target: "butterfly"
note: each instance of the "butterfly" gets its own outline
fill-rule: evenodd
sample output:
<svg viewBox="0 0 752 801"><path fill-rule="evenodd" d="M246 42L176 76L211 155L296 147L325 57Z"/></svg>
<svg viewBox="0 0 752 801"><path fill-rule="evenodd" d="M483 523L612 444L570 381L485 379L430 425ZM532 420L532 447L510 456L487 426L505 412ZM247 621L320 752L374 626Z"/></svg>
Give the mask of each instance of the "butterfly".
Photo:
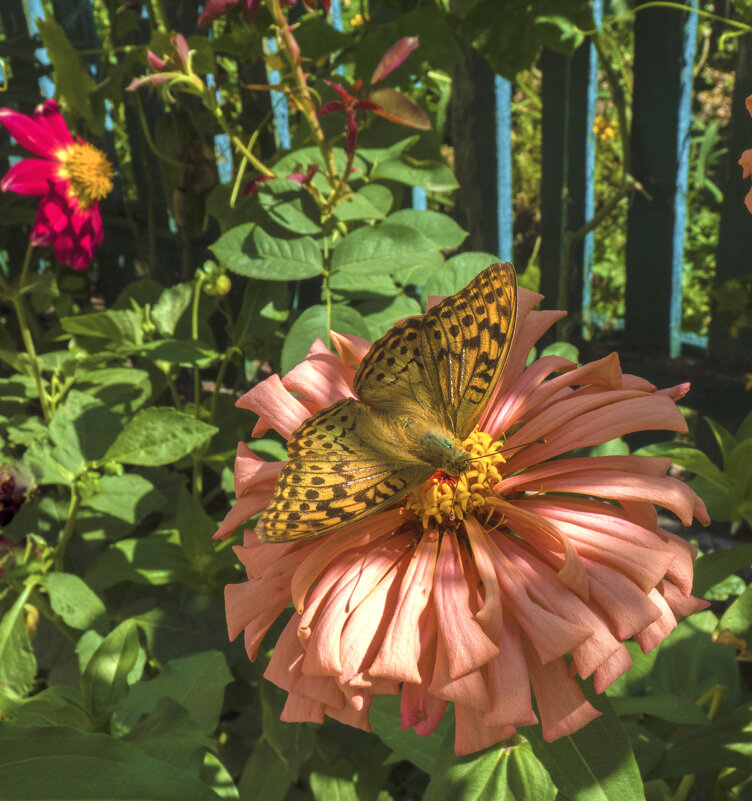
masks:
<svg viewBox="0 0 752 801"><path fill-rule="evenodd" d="M498 263L483 270L464 289L444 299L424 314L405 319L371 345L353 380L356 397L342 400L310 417L289 437L287 462L279 474L270 505L257 521L256 534L264 541L281 542L327 534L387 508L429 479L437 469L458 477L471 460L461 443L474 429L501 376L512 343L517 311L517 282L513 265Z"/></svg>

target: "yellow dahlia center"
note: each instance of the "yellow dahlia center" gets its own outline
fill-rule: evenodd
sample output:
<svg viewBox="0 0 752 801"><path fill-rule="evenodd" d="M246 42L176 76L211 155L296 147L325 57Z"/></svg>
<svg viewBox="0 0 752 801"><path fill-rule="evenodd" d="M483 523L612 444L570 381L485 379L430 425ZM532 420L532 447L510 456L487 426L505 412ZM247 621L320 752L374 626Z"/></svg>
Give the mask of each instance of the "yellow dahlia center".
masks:
<svg viewBox="0 0 752 801"><path fill-rule="evenodd" d="M81 204L85 208L100 200L110 193L113 187L113 167L103 152L94 146L86 142L71 144L60 157L61 165L61 174L69 183L72 192Z"/></svg>
<svg viewBox="0 0 752 801"><path fill-rule="evenodd" d="M458 477L451 476L439 470L426 482L407 497L406 505L421 521L424 528L433 522L440 524L446 521L462 520L487 505L487 497L492 494L493 487L502 479L501 466L506 462L501 452L503 441L494 440L489 434L476 430L462 443L468 454L467 466Z"/></svg>

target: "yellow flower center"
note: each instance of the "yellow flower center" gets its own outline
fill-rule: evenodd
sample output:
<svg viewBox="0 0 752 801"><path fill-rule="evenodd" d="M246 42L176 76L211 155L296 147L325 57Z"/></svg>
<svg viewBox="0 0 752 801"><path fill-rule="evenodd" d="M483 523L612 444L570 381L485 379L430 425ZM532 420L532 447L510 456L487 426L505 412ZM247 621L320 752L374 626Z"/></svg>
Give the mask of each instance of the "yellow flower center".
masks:
<svg viewBox="0 0 752 801"><path fill-rule="evenodd" d="M108 195L113 187L113 167L103 152L94 146L86 142L71 144L59 157L61 164L60 175L68 181L71 191L85 209Z"/></svg>
<svg viewBox="0 0 752 801"><path fill-rule="evenodd" d="M491 494L493 487L502 480L501 466L506 462L501 452L502 442L493 440L489 434L475 430L462 444L468 452L469 460L466 469L457 477L450 476L442 471L438 471L426 482L407 497L406 505L421 521L425 529L430 523L440 524L446 520L462 520L467 516L474 513L487 504L487 495Z"/></svg>

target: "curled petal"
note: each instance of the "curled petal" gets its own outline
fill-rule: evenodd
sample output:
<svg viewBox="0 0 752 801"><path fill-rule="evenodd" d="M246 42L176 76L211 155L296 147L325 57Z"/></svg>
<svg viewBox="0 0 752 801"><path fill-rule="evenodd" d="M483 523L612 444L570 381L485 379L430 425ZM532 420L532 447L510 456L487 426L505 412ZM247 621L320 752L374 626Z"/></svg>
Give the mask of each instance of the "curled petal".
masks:
<svg viewBox="0 0 752 801"><path fill-rule="evenodd" d="M259 415L259 419L253 431L253 435L257 437L274 427L286 440L310 416L310 412L295 398L286 390L279 376L275 374L256 385L237 401L235 405L255 412Z"/></svg>

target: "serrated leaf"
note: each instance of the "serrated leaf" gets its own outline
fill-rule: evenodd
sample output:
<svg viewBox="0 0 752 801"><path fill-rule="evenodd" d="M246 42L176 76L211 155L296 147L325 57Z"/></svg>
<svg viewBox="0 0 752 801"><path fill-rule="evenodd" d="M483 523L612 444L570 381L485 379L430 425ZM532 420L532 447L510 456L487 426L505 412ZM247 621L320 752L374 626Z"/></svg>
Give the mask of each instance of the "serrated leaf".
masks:
<svg viewBox="0 0 752 801"><path fill-rule="evenodd" d="M335 250L332 259L332 269L345 271L350 273L371 275L382 274L393 274L403 270L415 271L419 268L438 269L444 262L438 247L422 233L407 226L386 222L375 227L368 226L358 229L345 237Z"/></svg>
<svg viewBox="0 0 752 801"><path fill-rule="evenodd" d="M323 271L322 254L314 239L308 236L292 238L275 238L254 223L247 223L226 231L211 248L220 263L230 271L253 278L272 280L298 280L321 275Z"/></svg>
<svg viewBox="0 0 752 801"><path fill-rule="evenodd" d="M102 462L116 461L126 464L153 466L170 464L186 456L194 449L204 444L216 433L218 429L192 416L170 408L152 407L140 411L129 421L106 452Z"/></svg>
<svg viewBox="0 0 752 801"><path fill-rule="evenodd" d="M430 210L402 209L392 214L387 218L388 222L408 226L420 231L441 250L453 250L459 247L468 235L450 216ZM493 260L486 265L493 263Z"/></svg>
<svg viewBox="0 0 752 801"><path fill-rule="evenodd" d="M303 234L317 235L320 231L320 212L310 193L295 181L283 178L277 178L259 185L258 200L267 213L276 223L298 235Z"/></svg>
<svg viewBox="0 0 752 801"><path fill-rule="evenodd" d="M334 217L342 221L369 220L383 220L394 202L392 194L385 186L375 183L371 183L365 185L337 206L333 212Z"/></svg>

